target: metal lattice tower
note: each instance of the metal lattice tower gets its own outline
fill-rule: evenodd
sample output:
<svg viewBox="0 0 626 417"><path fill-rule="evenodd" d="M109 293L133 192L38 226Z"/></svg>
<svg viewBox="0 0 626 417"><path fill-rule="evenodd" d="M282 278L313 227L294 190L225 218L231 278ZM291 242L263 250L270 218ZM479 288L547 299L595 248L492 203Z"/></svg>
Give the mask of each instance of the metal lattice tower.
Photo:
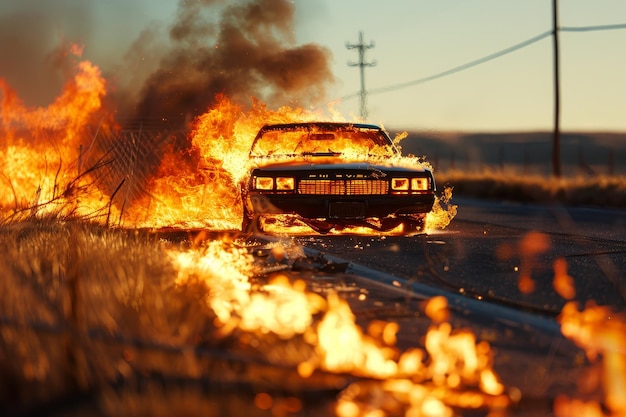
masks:
<svg viewBox="0 0 626 417"><path fill-rule="evenodd" d="M349 61L348 66L358 66L360 69L360 79L361 87L359 97L360 95L360 115L363 120L367 119L368 113L366 101L367 92L365 88L364 71L364 67L371 67L376 65L376 61L368 62L365 61L365 51L374 47L373 41L366 45L363 41L363 33L362 30L359 34L359 42L356 44L352 44L346 41L346 49L357 49L359 56L358 62Z"/></svg>

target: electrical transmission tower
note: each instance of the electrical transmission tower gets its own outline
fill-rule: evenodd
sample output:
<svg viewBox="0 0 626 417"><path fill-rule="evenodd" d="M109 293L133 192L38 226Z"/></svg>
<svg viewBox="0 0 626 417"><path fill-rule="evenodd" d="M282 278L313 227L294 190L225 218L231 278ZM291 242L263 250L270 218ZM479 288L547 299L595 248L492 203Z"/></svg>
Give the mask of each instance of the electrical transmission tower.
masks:
<svg viewBox="0 0 626 417"><path fill-rule="evenodd" d="M367 119L368 113L366 103L366 93L364 75L364 67L371 67L376 65L376 61L368 62L365 61L365 51L374 47L373 41L366 45L363 41L363 33L362 30L359 34L359 42L356 44L352 44L346 41L346 49L358 49L359 58L358 62L349 61L348 66L358 66L360 69L360 81L361 85L360 94L360 115L363 120Z"/></svg>

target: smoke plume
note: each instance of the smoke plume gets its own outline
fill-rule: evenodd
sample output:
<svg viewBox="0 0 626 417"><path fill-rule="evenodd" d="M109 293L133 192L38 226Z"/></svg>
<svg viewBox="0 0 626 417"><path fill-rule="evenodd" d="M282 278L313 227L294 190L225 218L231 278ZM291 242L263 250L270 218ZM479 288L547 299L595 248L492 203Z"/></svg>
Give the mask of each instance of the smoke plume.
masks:
<svg viewBox="0 0 626 417"><path fill-rule="evenodd" d="M329 66L330 51L316 44L297 45L295 37L295 6L291 0L181 0L169 26L150 22L139 35L127 36L138 23L132 20L141 13L136 4L113 0L104 5L93 1L75 0L57 0L49 2L30 0L10 0L0 6L0 74L28 105L46 105L60 92L71 61L64 52L70 42L85 45L85 56L102 69L108 82L109 98L117 109L118 119L129 128L140 124L158 129L183 127L190 119L207 111L219 93L247 109L255 97L272 107L287 105L306 107L322 103L334 79ZM98 37L95 31L107 29L107 43L116 43L116 47L91 45ZM116 10L127 10L133 8L128 17Z"/></svg>
<svg viewBox="0 0 626 417"><path fill-rule="evenodd" d="M215 0L180 1L176 19L169 31L168 47L163 51L157 68L148 75L133 103L132 121L161 121L171 127L186 122L191 118L205 112L214 101L217 94L222 93L232 101L246 107L251 104L251 96L260 99L270 106L290 105L307 106L321 103L333 78L328 64L330 56L329 50L313 44L296 46L294 36L294 6L290 0L265 0L243 1L235 3ZM129 56L144 57L144 43L136 42Z"/></svg>
<svg viewBox="0 0 626 417"><path fill-rule="evenodd" d="M9 0L0 5L0 78L5 79L12 88L17 91L22 100L32 106L43 106L48 104L59 94L66 79L70 77L71 66L67 51L62 45L74 38L76 43L89 42L91 15L83 2L74 0L60 0L53 2L43 2L31 0Z"/></svg>

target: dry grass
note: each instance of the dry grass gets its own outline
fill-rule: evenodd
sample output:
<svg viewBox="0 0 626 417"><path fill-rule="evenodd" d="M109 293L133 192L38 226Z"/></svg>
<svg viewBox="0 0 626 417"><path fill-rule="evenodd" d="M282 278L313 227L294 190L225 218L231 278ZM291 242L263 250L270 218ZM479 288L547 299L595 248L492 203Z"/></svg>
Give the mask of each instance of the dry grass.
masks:
<svg viewBox="0 0 626 417"><path fill-rule="evenodd" d="M593 206L619 208L626 207L626 177L600 175L585 177L566 177L558 178L535 175L523 175L517 172L502 170L492 170L486 169L479 172L467 172L455 170L437 172L436 177L439 188L446 184L454 187L454 195L481 198L534 203L560 204L578 206Z"/></svg>
<svg viewBox="0 0 626 417"><path fill-rule="evenodd" d="M195 346L210 335L210 315L202 298L206 291L174 286L175 272L156 238L138 233L104 228L79 221L69 222L50 219L5 225L0 228L0 368L0 411L16 410L95 390L134 373L158 370L167 374L197 377L198 372L192 356L178 354L181 347Z"/></svg>
<svg viewBox="0 0 626 417"><path fill-rule="evenodd" d="M303 381L289 361L295 354L307 355L312 347L296 339L288 343L270 335L236 332L225 335L214 324L215 314L206 303L211 290L203 281L190 279L185 285L175 285L178 274L166 252L173 249L188 250L190 243L186 240L176 243L165 241L148 232L117 229L93 224L80 219L66 220L50 217L0 225L0 400L0 415L84 415L95 416L142 415L150 416L191 415L270 415L270 410L263 412L253 403L257 390L276 391L274 407L289 407L307 400L308 392L322 393L345 383L344 377L321 373ZM335 397L329 395L318 399L311 409L327 406Z"/></svg>

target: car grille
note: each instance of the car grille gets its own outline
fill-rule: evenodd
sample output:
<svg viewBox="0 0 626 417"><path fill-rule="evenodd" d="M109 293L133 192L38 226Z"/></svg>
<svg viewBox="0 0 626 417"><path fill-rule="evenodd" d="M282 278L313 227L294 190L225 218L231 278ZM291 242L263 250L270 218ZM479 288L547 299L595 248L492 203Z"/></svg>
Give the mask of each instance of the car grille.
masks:
<svg viewBox="0 0 626 417"><path fill-rule="evenodd" d="M388 181L382 180L300 180L298 186L298 193L309 195L383 195L388 194L389 189L389 185Z"/></svg>

